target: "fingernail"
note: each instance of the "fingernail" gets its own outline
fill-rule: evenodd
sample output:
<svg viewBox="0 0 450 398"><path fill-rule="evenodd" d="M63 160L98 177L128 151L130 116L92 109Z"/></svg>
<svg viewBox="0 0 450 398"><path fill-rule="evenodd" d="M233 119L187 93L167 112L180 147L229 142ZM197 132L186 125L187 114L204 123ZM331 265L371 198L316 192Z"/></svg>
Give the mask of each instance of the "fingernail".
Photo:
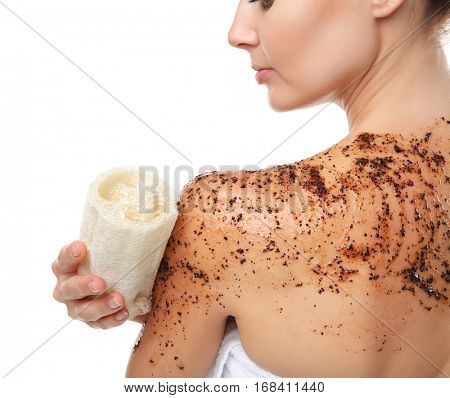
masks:
<svg viewBox="0 0 450 398"><path fill-rule="evenodd" d="M115 319L120 320L118 321L125 319L128 315L129 314L125 311L121 311L119 312L115 315Z"/></svg>
<svg viewBox="0 0 450 398"><path fill-rule="evenodd" d="M95 282L94 281L90 281L88 284L88 286L91 292L95 293L99 293L100 292L95 284Z"/></svg>
<svg viewBox="0 0 450 398"><path fill-rule="evenodd" d="M121 304L117 299L116 297L115 297L108 301L108 303L109 307L115 309L113 308L118 308Z"/></svg>
<svg viewBox="0 0 450 398"><path fill-rule="evenodd" d="M71 246L71 250L72 254L74 257L78 257L80 255L80 251L78 242L74 242Z"/></svg>

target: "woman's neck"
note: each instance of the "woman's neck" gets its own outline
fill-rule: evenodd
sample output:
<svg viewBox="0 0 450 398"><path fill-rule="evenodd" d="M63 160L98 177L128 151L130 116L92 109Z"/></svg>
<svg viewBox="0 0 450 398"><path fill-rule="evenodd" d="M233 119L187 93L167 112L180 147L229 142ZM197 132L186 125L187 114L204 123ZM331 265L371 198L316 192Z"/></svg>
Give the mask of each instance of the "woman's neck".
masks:
<svg viewBox="0 0 450 398"><path fill-rule="evenodd" d="M399 133L406 134L418 132L422 126L427 126L444 117L449 118L450 114L450 78L448 65L442 47L428 43L421 37L417 38L413 35L409 41L404 43L387 55L380 53L370 70L356 83L347 89L339 99L339 104L347 113L350 137L362 131Z"/></svg>

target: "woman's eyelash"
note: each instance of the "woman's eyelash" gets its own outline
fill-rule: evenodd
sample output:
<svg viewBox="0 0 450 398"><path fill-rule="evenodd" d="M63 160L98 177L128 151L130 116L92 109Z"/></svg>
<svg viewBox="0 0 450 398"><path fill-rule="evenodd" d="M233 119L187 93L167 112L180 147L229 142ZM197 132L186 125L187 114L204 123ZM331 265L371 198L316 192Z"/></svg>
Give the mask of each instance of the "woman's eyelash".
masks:
<svg viewBox="0 0 450 398"><path fill-rule="evenodd" d="M261 1L261 5L264 10L267 10L273 5L274 1L275 0L248 0L249 3L254 3L258 1Z"/></svg>

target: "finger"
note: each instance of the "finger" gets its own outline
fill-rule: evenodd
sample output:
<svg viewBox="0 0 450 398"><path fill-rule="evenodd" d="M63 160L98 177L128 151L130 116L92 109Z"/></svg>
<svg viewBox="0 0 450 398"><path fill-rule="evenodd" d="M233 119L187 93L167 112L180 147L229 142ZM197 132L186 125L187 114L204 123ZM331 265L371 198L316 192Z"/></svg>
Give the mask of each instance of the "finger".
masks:
<svg viewBox="0 0 450 398"><path fill-rule="evenodd" d="M101 278L92 274L87 275L75 275L63 281L56 286L59 291L57 295L62 300L75 300L84 298L88 296L94 295L98 295L102 294L106 287L106 282Z"/></svg>
<svg viewBox="0 0 450 398"><path fill-rule="evenodd" d="M125 307L123 309L115 313L101 318L96 321L87 322L90 326L94 328L109 329L118 326L122 324L128 320L128 312Z"/></svg>
<svg viewBox="0 0 450 398"><path fill-rule="evenodd" d="M83 242L79 241L75 241L70 244L65 245L60 251L57 259L52 265L52 269L56 276L64 274L76 272L80 263L85 257L87 253L87 250Z"/></svg>
<svg viewBox="0 0 450 398"><path fill-rule="evenodd" d="M114 313L123 308L125 304L125 300L121 294L117 292L92 298L87 298L79 300L74 300L66 302L67 305L68 315L72 318L84 321L95 321L103 317Z"/></svg>
<svg viewBox="0 0 450 398"><path fill-rule="evenodd" d="M86 324L92 328L96 329L100 329L99 325L96 324L96 321L91 321L93 322L85 322Z"/></svg>

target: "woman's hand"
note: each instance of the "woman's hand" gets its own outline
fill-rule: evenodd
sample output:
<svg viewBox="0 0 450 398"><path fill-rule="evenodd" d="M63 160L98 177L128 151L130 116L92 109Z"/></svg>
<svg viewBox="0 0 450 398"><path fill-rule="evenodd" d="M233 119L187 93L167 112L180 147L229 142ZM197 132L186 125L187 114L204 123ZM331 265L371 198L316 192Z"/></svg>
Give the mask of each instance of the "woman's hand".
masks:
<svg viewBox="0 0 450 398"><path fill-rule="evenodd" d="M62 303L66 304L68 315L72 318L83 321L91 327L106 329L121 325L128 319L128 313L125 307L125 301L122 295L118 292L112 291L105 294L106 282L101 278L93 274L85 275L77 275L77 271L80 264L87 254L87 247L80 241L75 241L70 244L66 245L61 249L57 258L52 265L52 269L57 279L57 282L53 292L54 299ZM146 316L139 316L132 320L142 323Z"/></svg>

